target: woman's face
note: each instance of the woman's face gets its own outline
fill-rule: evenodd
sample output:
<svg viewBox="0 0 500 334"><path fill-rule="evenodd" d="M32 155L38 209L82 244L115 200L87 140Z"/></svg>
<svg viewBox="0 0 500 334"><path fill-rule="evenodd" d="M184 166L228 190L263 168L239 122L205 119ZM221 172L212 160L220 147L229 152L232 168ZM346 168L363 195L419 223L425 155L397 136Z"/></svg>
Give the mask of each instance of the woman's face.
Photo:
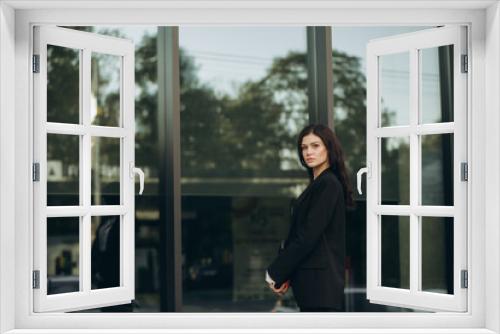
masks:
<svg viewBox="0 0 500 334"><path fill-rule="evenodd" d="M314 168L322 165L323 164L328 163L328 152L326 147L320 137L316 136L317 135L311 133L303 137L301 146L302 150L302 155L304 160L309 168Z"/></svg>

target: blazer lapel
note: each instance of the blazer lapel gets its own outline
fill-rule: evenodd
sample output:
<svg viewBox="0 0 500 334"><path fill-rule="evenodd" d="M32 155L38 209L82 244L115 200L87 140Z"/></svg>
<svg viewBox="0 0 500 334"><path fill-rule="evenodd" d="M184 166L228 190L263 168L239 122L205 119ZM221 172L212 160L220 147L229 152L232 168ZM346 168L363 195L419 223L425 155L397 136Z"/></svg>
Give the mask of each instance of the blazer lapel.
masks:
<svg viewBox="0 0 500 334"><path fill-rule="evenodd" d="M329 169L326 169L322 172L311 182L309 184L304 191L300 194L295 203L295 205L296 205L302 201L311 190L313 187L313 186L318 180L320 178L327 173L328 173L332 170L328 168Z"/></svg>
<svg viewBox="0 0 500 334"><path fill-rule="evenodd" d="M306 188L299 196L296 200L294 204L296 207L298 203L302 202L302 201L305 197L306 194L310 192L312 184L315 182L313 181L314 182L310 182Z"/></svg>

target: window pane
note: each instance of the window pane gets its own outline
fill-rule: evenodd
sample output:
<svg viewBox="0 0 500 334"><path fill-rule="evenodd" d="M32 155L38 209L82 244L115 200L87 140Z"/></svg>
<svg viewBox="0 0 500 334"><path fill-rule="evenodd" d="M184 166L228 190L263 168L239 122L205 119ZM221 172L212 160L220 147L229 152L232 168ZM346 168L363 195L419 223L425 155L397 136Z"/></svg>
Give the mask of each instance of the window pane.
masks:
<svg viewBox="0 0 500 334"><path fill-rule="evenodd" d="M92 289L100 289L120 286L120 233L121 227L120 216L93 216L91 219L91 232L92 244L91 257Z"/></svg>
<svg viewBox="0 0 500 334"><path fill-rule="evenodd" d="M400 138L381 138L381 204L392 205L409 205L409 178L410 174L409 157L409 137L402 137Z"/></svg>
<svg viewBox="0 0 500 334"><path fill-rule="evenodd" d="M80 70L80 50L51 45L47 45L47 122L71 123L78 124L80 120L80 80L79 76Z"/></svg>
<svg viewBox="0 0 500 334"><path fill-rule="evenodd" d="M420 106L421 122L426 123L449 122L453 121L453 49L453 45L448 45L435 48L424 49L420 50Z"/></svg>
<svg viewBox="0 0 500 334"><path fill-rule="evenodd" d="M381 231L382 241L381 248L382 278L381 285L387 287L392 287L396 288L409 289L410 281L410 255L409 251L410 247L410 224L409 217L405 216L381 216Z"/></svg>
<svg viewBox="0 0 500 334"><path fill-rule="evenodd" d="M65 217L63 218L47 218L47 295L79 291L79 234L80 217Z"/></svg>
<svg viewBox="0 0 500 334"><path fill-rule="evenodd" d="M379 56L379 104L380 120L381 126L409 125L409 95L409 52L403 53Z"/></svg>
<svg viewBox="0 0 500 334"><path fill-rule="evenodd" d="M121 139L115 138L92 137L91 143L92 159L92 181L91 188L92 190L91 205L118 205L121 203L120 198L120 143Z"/></svg>
<svg viewBox="0 0 500 334"><path fill-rule="evenodd" d="M79 136L52 134L47 134L47 206L74 205L80 205L79 194Z"/></svg>
<svg viewBox="0 0 500 334"><path fill-rule="evenodd" d="M91 64L91 122L93 125L110 126L120 126L120 91L121 83L120 79L121 63L121 57L119 56L97 53L92 53Z"/></svg>
<svg viewBox="0 0 500 334"><path fill-rule="evenodd" d="M452 217L421 217L422 231L422 290L432 292L450 294L454 293L453 277L454 255L453 248L454 244L453 237L454 226Z"/></svg>
<svg viewBox="0 0 500 334"><path fill-rule="evenodd" d="M453 181L453 134L439 134L435 135L429 135L421 136L422 172L422 205L437 205L452 206L454 202L453 198L454 194Z"/></svg>
<svg viewBox="0 0 500 334"><path fill-rule="evenodd" d="M181 70L181 156L183 275L183 312L267 312L274 309L293 311L297 310L291 293L282 302L263 283L263 273L276 254L280 240L287 236L290 202L307 184L306 174L298 162L295 145L298 132L308 121L306 27L199 27L179 27Z"/></svg>

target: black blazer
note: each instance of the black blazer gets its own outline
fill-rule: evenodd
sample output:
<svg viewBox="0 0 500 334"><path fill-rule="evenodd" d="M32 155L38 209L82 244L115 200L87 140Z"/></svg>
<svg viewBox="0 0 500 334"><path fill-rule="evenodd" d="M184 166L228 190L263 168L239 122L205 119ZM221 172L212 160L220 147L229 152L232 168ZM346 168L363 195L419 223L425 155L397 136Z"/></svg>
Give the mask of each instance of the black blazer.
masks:
<svg viewBox="0 0 500 334"><path fill-rule="evenodd" d="M331 170L327 169L317 176L297 199L292 207L292 216L291 225L288 236L285 242L285 248L277 257L268 268L268 273L278 286L289 279L297 303L300 308L326 307L344 310L344 268L345 246L345 207L343 189L341 183Z"/></svg>

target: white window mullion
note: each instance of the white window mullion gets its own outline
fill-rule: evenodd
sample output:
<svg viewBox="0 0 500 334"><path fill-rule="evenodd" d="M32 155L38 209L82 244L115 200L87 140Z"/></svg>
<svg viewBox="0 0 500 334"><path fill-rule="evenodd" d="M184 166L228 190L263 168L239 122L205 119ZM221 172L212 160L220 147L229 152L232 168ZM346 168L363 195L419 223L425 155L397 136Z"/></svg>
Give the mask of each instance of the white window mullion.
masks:
<svg viewBox="0 0 500 334"><path fill-rule="evenodd" d="M90 208L91 198L91 138L88 129L90 122L91 94L91 77L90 79L91 54L89 50L85 49L83 51L82 64L86 70L82 73L81 80L82 110L83 138L83 147L81 157L81 166L80 173L82 181L81 188L82 203L84 208L86 209Z"/></svg>
<svg viewBox="0 0 500 334"><path fill-rule="evenodd" d="M121 90L119 106L120 106L119 121L120 126L124 129L125 135L120 141L120 204L127 208L129 211L133 206L132 202L134 198L133 177L133 173L131 176L130 165L133 160L134 151L130 147L130 140L133 136L131 137L127 130L131 126L130 122L131 120L124 109L126 105L124 102L127 92L127 83L124 68L125 66L123 57L120 66L120 84ZM121 215L119 219L120 225L120 255L119 259L120 263L120 286L129 286L128 277L125 273L127 264L125 260L125 253L128 249L123 246L128 241L124 239L130 234L124 231L129 228L130 220L129 214L125 215ZM134 212L136 209L132 209L130 212ZM135 253L133 250L131 254Z"/></svg>
<svg viewBox="0 0 500 334"><path fill-rule="evenodd" d="M63 123L47 122L47 126L46 127L47 133L53 134L74 135L82 135L86 132L85 131L84 127L80 124L67 124ZM81 103L80 106L82 105Z"/></svg>
<svg viewBox="0 0 500 334"><path fill-rule="evenodd" d="M85 227L84 218L84 187L85 181L83 172L85 164L83 160L85 150L84 135L84 129L82 125L84 121L84 113L85 107L83 96L84 85L83 84L83 79L85 71L84 62L84 53L80 48L79 53L79 124L72 124L50 123L47 124L47 130L52 133L67 134L79 134L79 205L78 209L79 225L79 292L83 292L85 288L84 284L85 280L83 266L87 260L84 253L85 237L83 232ZM63 212L67 210L59 210ZM73 209L72 212L77 211Z"/></svg>
<svg viewBox="0 0 500 334"><path fill-rule="evenodd" d="M376 128L375 131L375 136L379 138L394 137L408 137L412 130L410 126L392 126L390 127L384 127Z"/></svg>
<svg viewBox="0 0 500 334"><path fill-rule="evenodd" d="M417 133L419 102L419 64L418 49L414 48L409 51L410 71L410 104L409 109L410 115L409 119L411 132L410 135L410 206L412 213L410 216L410 290L413 294L418 291L419 283L420 256L419 227L419 217L414 213L419 203L420 168L419 139Z"/></svg>
<svg viewBox="0 0 500 334"><path fill-rule="evenodd" d="M126 131L122 128L111 127L90 125L72 124L59 123L51 122L47 122L47 133L55 134L74 135L81 135L90 134L91 136L95 136L111 138L120 138L126 136Z"/></svg>
<svg viewBox="0 0 500 334"><path fill-rule="evenodd" d="M110 127L100 126L90 125L87 130L90 135L95 136L111 138L121 138L125 136L126 135L126 131L122 128Z"/></svg>
<svg viewBox="0 0 500 334"><path fill-rule="evenodd" d="M454 131L455 126L454 122L445 122L445 123L423 124L417 125L417 134L422 135L438 134L453 133Z"/></svg>
<svg viewBox="0 0 500 334"><path fill-rule="evenodd" d="M82 223L82 232L81 230L82 241L80 245L82 261L82 268L80 275L83 285L82 292L89 292L91 289L91 217L90 213L91 195L91 138L88 129L90 125L91 93L91 51L88 49L83 49L83 57L82 62L84 71L81 76L82 117L82 122L84 131L83 140L83 147L81 157L81 167L80 172L82 180L82 185L81 189L82 195L83 212Z"/></svg>
<svg viewBox="0 0 500 334"><path fill-rule="evenodd" d="M405 137L410 135L410 133L415 133L421 135L453 133L455 126L454 122L445 122L447 123L425 124L416 124L416 127L412 128L411 126L395 126L378 128L374 131L377 137Z"/></svg>
<svg viewBox="0 0 500 334"><path fill-rule="evenodd" d="M51 206L46 208L46 215L48 218L59 217L81 217L85 214L85 210L83 206Z"/></svg>
<svg viewBox="0 0 500 334"><path fill-rule="evenodd" d="M122 286L131 289L135 286L134 269L130 267L131 263L125 259L135 258L135 248L125 246L134 243L134 236L135 194L134 172L130 170L132 164L135 168L135 148L134 144L135 130L135 119L133 110L135 94L134 95L135 83L134 58L134 47L131 43L128 47L128 52L124 55L121 66L121 84L122 92L120 102L120 119L125 133L120 146L123 153L121 163L121 179L122 203L127 210L127 214L121 216L120 220L121 246L122 248L120 260L121 266L120 281Z"/></svg>
<svg viewBox="0 0 500 334"><path fill-rule="evenodd" d="M375 212L379 215L409 215L412 211L411 212L411 207L408 205L400 205L402 206L394 205L377 205L375 208Z"/></svg>
<svg viewBox="0 0 500 334"><path fill-rule="evenodd" d="M419 216L440 217L453 217L455 213L454 207L450 206L418 206L414 208L407 205L403 205L399 206L395 205L377 205L374 210L376 214L381 215L406 215L415 214Z"/></svg>
<svg viewBox="0 0 500 334"><path fill-rule="evenodd" d="M380 281L379 259L380 245L380 220L375 209L380 204L379 199L380 190L378 173L379 169L380 141L376 135L379 115L378 114L378 80L367 80L367 164L372 170L367 173L366 186L367 192L366 196L367 214L367 235L375 236L372 238L367 238L367 249L366 253L367 259L367 295L370 299L370 292L375 290ZM374 78L377 77L378 65L378 60L376 56L367 51L367 75Z"/></svg>

